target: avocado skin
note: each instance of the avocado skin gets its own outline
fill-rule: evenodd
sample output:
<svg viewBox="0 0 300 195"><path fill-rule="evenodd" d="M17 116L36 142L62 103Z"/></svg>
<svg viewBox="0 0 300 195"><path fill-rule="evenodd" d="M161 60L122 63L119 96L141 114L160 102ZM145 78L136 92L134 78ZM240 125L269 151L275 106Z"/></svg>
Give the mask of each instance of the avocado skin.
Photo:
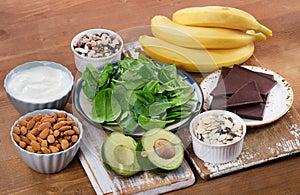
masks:
<svg viewBox="0 0 300 195"><path fill-rule="evenodd" d="M151 162L147 157L142 157L141 153L143 152L141 151L144 151L141 140L139 140L137 144L136 151L137 159L139 163L142 168L143 171L149 171L159 168L152 163Z"/></svg>
<svg viewBox="0 0 300 195"><path fill-rule="evenodd" d="M113 175L123 177L129 177L138 173L142 170L140 168L140 170L120 169L116 167L112 167L108 162L105 152L104 153L105 141L102 145L101 153L102 155L103 163L106 169ZM119 132L114 132L110 134L106 139L111 139L115 133L121 133ZM122 140L117 140L120 141Z"/></svg>

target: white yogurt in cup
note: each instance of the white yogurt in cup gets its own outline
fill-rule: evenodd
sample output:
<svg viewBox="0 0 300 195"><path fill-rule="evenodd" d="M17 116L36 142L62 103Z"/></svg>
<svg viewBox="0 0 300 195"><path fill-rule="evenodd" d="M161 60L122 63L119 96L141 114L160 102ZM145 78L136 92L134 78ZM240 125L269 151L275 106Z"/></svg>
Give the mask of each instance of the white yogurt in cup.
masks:
<svg viewBox="0 0 300 195"><path fill-rule="evenodd" d="M68 89L71 82L71 80L67 73L59 69L54 68L46 66L36 66L38 67L33 67L13 74L7 86L9 91L15 98L22 99L23 101L37 103L41 103L51 101L63 97Z"/></svg>
<svg viewBox="0 0 300 195"><path fill-rule="evenodd" d="M60 64L54 62L44 61L33 61L22 64L16 67L7 74L4 83L4 88L8 97L13 105L17 109L20 114L24 114L35 110L48 109L58 109L63 110L71 94L73 88L74 80L72 73L64 66Z"/></svg>

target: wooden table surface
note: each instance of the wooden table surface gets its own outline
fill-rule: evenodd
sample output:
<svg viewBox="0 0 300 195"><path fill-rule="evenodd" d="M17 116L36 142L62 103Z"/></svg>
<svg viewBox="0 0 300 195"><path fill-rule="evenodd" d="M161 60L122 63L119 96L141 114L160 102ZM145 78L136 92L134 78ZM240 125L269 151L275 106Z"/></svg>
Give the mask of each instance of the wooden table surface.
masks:
<svg viewBox="0 0 300 195"><path fill-rule="evenodd" d="M3 81L7 73L17 65L30 61L41 60L54 61L62 64L69 68L75 76L76 72L73 55L70 48L70 42L73 36L83 30L94 28L104 28L116 31L137 26L148 25L151 17L158 14L170 17L175 10L189 6L222 5L240 8L253 14L259 21L273 30L273 36L264 42L256 42L255 55L263 66L277 72L288 80L294 91L294 101L293 105L298 112L300 111L300 84L299 80L300 70L299 64L300 56L300 2L296 0L281 1L277 0L270 1L266 0L239 1L229 0L191 0L187 1L171 0L124 0L100 1L84 0L79 1L69 0L26 0L22 1L12 0L1 0L0 5L0 128L0 194L95 194L92 186L78 159L74 159L69 166L60 173L47 175L37 173L26 166L18 155L9 137L9 132L12 124L20 116L8 99L3 87ZM171 192L168 194L296 194L300 192L300 159L298 154L280 160L207 181L201 180L197 174L195 184L187 188Z"/></svg>

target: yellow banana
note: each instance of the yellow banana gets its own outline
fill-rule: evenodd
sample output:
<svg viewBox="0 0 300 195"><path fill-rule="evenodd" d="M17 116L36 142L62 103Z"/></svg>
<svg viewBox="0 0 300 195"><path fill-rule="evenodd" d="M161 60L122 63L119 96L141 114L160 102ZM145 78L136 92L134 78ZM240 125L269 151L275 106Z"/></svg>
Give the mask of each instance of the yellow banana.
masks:
<svg viewBox="0 0 300 195"><path fill-rule="evenodd" d="M223 28L194 27L177 24L172 21L166 17L158 15L159 16L154 16L151 20L151 30L153 35L158 38L173 44L180 46L191 48L195 48L218 49L228 49L240 47L244 46L255 40L266 40L266 36L261 33L256 33L248 34L238 30L227 29Z"/></svg>
<svg viewBox="0 0 300 195"><path fill-rule="evenodd" d="M139 36L139 41L146 55L147 55L154 60L163 62L169 64L176 64L177 67L188 72L210 72L215 70L224 66L231 66L235 64L240 64L244 62L251 57L254 51L254 45L252 41L247 45L243 47L233 49L217 50L194 49L186 48L172 44L157 38L145 35Z"/></svg>
<svg viewBox="0 0 300 195"><path fill-rule="evenodd" d="M205 6L203 7L192 7L181 9L173 13L172 20L176 23L184 25L193 26L221 27L226 28L236 29L243 30L257 30L262 32L272 37L272 31L268 28L258 22L254 16L242 10L236 8L220 6Z"/></svg>

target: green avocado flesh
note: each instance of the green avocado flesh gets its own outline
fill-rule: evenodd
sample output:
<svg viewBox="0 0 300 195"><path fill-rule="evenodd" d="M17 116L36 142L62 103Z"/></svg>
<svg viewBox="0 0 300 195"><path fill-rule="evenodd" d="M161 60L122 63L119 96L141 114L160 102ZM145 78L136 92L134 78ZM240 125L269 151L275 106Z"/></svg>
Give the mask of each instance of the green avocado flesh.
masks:
<svg viewBox="0 0 300 195"><path fill-rule="evenodd" d="M123 133L119 132L112 132L107 138L103 144L102 147L102 154L103 162L107 169L113 174L121 176L129 176L133 175L137 173L141 170L141 168L138 163L136 156L136 148L137 144L135 140L131 137L129 136L125 136Z"/></svg>
<svg viewBox="0 0 300 195"><path fill-rule="evenodd" d="M171 132L167 130L161 129L151 129L144 134L138 144L137 149L137 156L139 163L142 167L142 169L146 171L158 168L165 170L173 170L178 168L182 164L184 157L184 151L181 140L178 136Z"/></svg>

